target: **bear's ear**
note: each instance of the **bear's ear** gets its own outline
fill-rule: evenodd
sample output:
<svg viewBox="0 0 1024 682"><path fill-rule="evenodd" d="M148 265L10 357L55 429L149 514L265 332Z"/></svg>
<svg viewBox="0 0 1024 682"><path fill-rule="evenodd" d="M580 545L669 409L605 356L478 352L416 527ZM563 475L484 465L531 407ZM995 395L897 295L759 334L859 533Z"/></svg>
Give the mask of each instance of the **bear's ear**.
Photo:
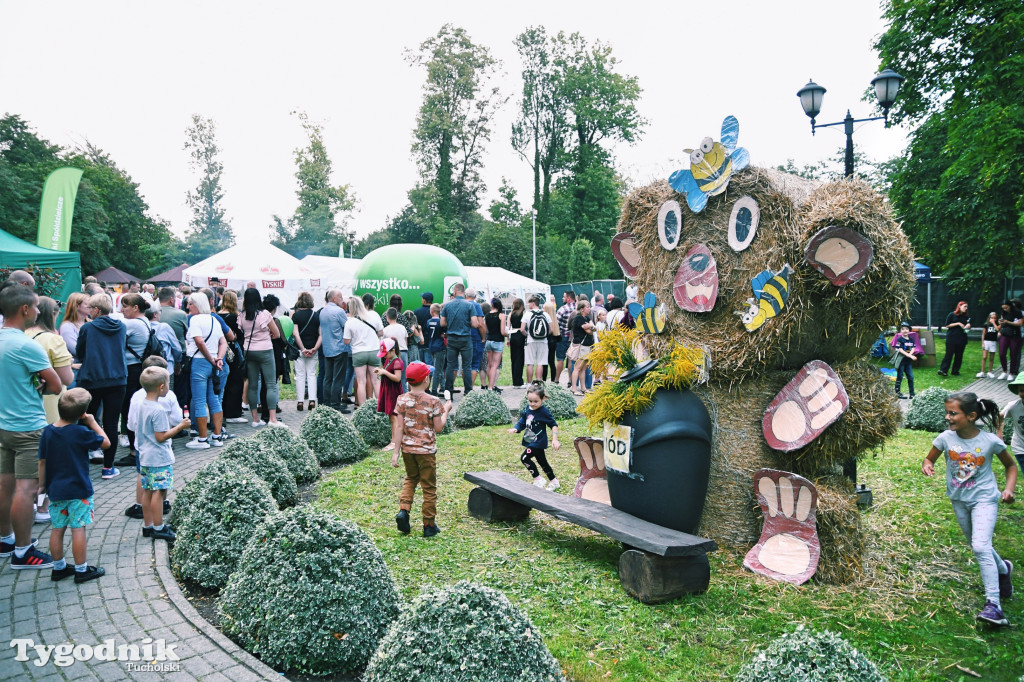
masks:
<svg viewBox="0 0 1024 682"><path fill-rule="evenodd" d="M830 225L818 231L806 244L804 252L806 262L823 275L835 286L844 286L855 282L863 278L871 264L874 253L873 245L863 234L847 227L838 225Z"/></svg>

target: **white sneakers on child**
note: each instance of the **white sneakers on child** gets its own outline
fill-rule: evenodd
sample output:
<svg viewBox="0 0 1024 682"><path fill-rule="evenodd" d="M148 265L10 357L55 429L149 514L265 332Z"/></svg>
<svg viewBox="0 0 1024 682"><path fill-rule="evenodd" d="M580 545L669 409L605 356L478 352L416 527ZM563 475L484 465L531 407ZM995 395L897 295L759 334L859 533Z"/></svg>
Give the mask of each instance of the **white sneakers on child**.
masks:
<svg viewBox="0 0 1024 682"><path fill-rule="evenodd" d="M983 378L986 376L985 372L979 372L976 374L976 378Z"/></svg>
<svg viewBox="0 0 1024 682"><path fill-rule="evenodd" d="M560 487L560 483L557 478L553 478L546 486L546 490L551 491L555 491Z"/></svg>
<svg viewBox="0 0 1024 682"><path fill-rule="evenodd" d="M545 488L546 483L543 477L537 476L533 481L533 485L539 488Z"/></svg>
<svg viewBox="0 0 1024 682"><path fill-rule="evenodd" d="M996 378L996 374L995 373L990 371L991 372L986 373L986 375L985 376L990 379L994 379Z"/></svg>

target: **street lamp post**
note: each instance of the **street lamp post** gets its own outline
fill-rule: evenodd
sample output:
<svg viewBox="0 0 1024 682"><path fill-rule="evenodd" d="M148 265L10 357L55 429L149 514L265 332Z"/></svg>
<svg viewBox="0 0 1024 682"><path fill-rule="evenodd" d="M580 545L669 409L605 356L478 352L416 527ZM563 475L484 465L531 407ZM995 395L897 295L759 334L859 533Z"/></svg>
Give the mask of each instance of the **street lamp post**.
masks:
<svg viewBox="0 0 1024 682"><path fill-rule="evenodd" d="M536 226L537 210L532 208L532 224L533 260L533 278L535 281L537 277L536 258Z"/></svg>
<svg viewBox="0 0 1024 682"><path fill-rule="evenodd" d="M350 253L349 258L352 259L353 257L353 252L356 234L354 230L347 232L347 240L350 245Z"/></svg>
<svg viewBox="0 0 1024 682"><path fill-rule="evenodd" d="M816 124L816 117L820 113L823 99L826 89L810 80L797 94L805 114L810 117L813 136L817 127L827 127L843 125L846 136L845 163L845 178L852 179L854 174L853 135L853 127L855 123L881 120L885 120L885 126L889 127L888 112L894 101L904 77L886 67L871 80L878 101L883 109L883 116L860 119L854 119L849 110L843 121L825 124ZM858 505L871 506L873 497L872 491L863 484L858 485L856 459L852 458L843 463L843 474L853 482Z"/></svg>
<svg viewBox="0 0 1024 682"><path fill-rule="evenodd" d="M811 120L813 136L817 127L827 127L843 125L846 136L845 167L845 177L852 178L854 171L853 143L852 139L854 123L885 120L885 127L889 127L888 112L894 101L904 77L890 69L886 68L875 76L871 81L878 101L883 109L883 116L858 119L854 119L849 110L843 121L825 124L816 124L816 118L820 111L826 89L811 80L797 93L804 111Z"/></svg>

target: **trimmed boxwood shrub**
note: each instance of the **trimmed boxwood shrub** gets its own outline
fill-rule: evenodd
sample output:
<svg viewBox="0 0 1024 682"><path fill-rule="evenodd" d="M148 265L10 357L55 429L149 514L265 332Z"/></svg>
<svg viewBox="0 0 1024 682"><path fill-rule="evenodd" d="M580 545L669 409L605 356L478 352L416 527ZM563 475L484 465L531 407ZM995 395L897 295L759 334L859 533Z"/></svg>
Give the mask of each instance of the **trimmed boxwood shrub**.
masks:
<svg viewBox="0 0 1024 682"><path fill-rule="evenodd" d="M301 426L300 435L317 457L321 466L355 462L369 455L369 448L352 423L335 410L324 406L318 406L306 417Z"/></svg>
<svg viewBox="0 0 1024 682"><path fill-rule="evenodd" d="M571 391L557 383L545 382L544 389L547 397L545 405L556 420L578 418L577 403ZM527 397L525 394L519 405L520 413L528 407ZM526 389L529 390L529 384Z"/></svg>
<svg viewBox="0 0 1024 682"><path fill-rule="evenodd" d="M294 506L298 501L298 492L295 479L282 458L272 449L253 438L235 440L222 450L221 458L227 461L242 464L249 467L253 472L267 483L279 507L283 508Z"/></svg>
<svg viewBox="0 0 1024 682"><path fill-rule="evenodd" d="M354 411L352 423L365 442L371 447L380 448L391 442L392 436L392 429L389 417L385 414L377 412L375 403L367 401Z"/></svg>
<svg viewBox="0 0 1024 682"><path fill-rule="evenodd" d="M564 679L558 662L550 653L529 619L500 592L472 582L462 581L452 586L437 590L426 590L406 608L390 628L374 654L364 676L366 682L403 682L414 680L551 682Z"/></svg>
<svg viewBox="0 0 1024 682"><path fill-rule="evenodd" d="M367 534L354 525L306 505L272 515L251 539L220 597L223 630L248 651L261 657L264 662L284 670L319 675L356 673L363 669L399 612L400 596L381 554Z"/></svg>
<svg viewBox="0 0 1024 682"><path fill-rule="evenodd" d="M171 558L176 576L210 589L223 589L236 567L243 550L258 528L277 508L269 486L247 467L234 467L230 470L220 472L205 483L191 511L177 529L177 539L171 551Z"/></svg>
<svg viewBox="0 0 1024 682"><path fill-rule="evenodd" d="M284 462L294 477L297 484L302 485L319 479L321 474L319 463L316 456L301 438L290 430L278 428L263 428L253 439L275 452Z"/></svg>
<svg viewBox="0 0 1024 682"><path fill-rule="evenodd" d="M772 642L751 661L743 666L735 678L735 682L764 682L801 680L810 682L842 680L850 682L884 682L885 678L874 664L838 635L828 631L814 632L799 625L795 631L783 635Z"/></svg>
<svg viewBox="0 0 1024 682"><path fill-rule="evenodd" d="M948 429L948 425L945 419L945 400L951 392L941 387L933 386L916 395L911 402L905 417L906 428L936 432L941 432Z"/></svg>
<svg viewBox="0 0 1024 682"><path fill-rule="evenodd" d="M497 392L486 390L474 390L466 394L450 415L450 420L456 428L463 429L484 426L506 425L511 423L510 410Z"/></svg>
<svg viewBox="0 0 1024 682"><path fill-rule="evenodd" d="M196 504L206 486L212 481L216 480L228 472L240 471L238 464L226 462L219 457L202 467L176 494L173 500L171 516L171 525L176 529L181 526ZM244 467L244 471L252 472L248 467Z"/></svg>

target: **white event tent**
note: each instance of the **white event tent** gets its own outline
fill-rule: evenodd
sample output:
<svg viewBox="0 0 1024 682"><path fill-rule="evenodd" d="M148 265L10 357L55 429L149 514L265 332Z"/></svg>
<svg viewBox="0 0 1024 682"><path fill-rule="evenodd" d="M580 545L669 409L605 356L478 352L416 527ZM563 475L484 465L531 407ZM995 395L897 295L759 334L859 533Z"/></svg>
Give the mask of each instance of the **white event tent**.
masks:
<svg viewBox="0 0 1024 682"><path fill-rule="evenodd" d="M324 288L324 276L315 266L300 261L284 251L268 243L246 242L231 247L184 270L183 280L194 287L223 286L230 289L243 290L247 283L252 281L263 295L273 293L280 299L283 308L292 308L300 292L307 291L314 293L314 300L323 297L315 295Z"/></svg>
<svg viewBox="0 0 1024 682"><path fill-rule="evenodd" d="M466 266L469 287L475 289L479 295L489 300L494 297L501 299L505 307L510 307L513 298L525 298L537 292L548 298L552 293L549 285L498 267ZM349 296L356 287L357 274L362 259L341 258L325 256L307 256L300 262L321 273L323 277L321 289L340 288ZM322 305L323 294L317 296L314 291L317 307Z"/></svg>

